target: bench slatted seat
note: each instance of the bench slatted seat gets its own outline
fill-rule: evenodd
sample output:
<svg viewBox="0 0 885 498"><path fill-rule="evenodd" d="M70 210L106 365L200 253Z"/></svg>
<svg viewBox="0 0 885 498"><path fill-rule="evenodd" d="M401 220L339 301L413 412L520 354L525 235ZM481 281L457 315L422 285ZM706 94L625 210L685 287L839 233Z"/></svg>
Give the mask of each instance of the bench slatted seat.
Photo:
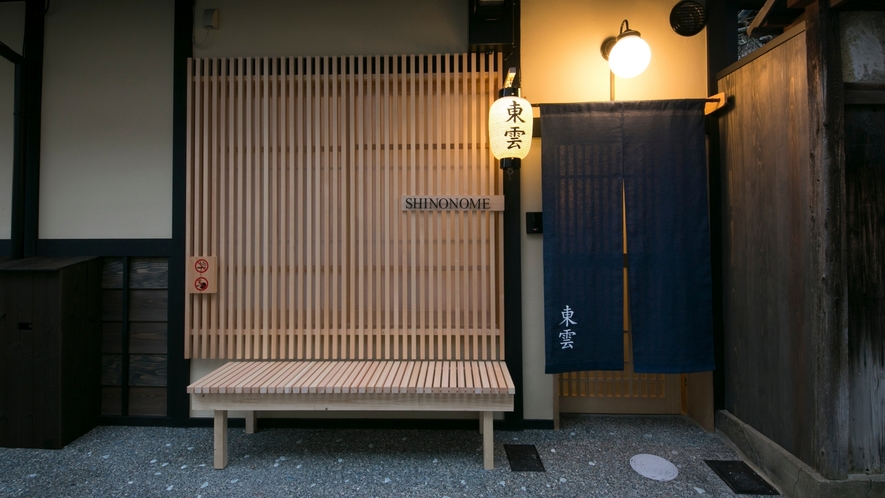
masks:
<svg viewBox="0 0 885 498"><path fill-rule="evenodd" d="M258 411L453 411L479 414L485 468L493 467L492 413L513 410L515 388L504 360L502 227L503 175L490 151L486 130L488 110L503 84L501 53L446 55L192 59L188 61L187 124L186 253L189 259L184 352L186 358L229 361L187 387L193 409L215 412L215 467L227 464L227 417L230 410L245 411L247 432L254 431ZM414 196L498 199L463 211L408 211L404 200Z"/></svg>
<svg viewBox="0 0 885 498"><path fill-rule="evenodd" d="M327 410L346 411L361 410L464 411L480 413L480 430L483 436L484 468L493 468L492 412L512 410L515 388L505 363L498 361L368 361L335 360L331 361L239 361L229 362L188 387L194 409L206 409L215 411L215 468L224 468L227 464L227 422L229 409L247 411L247 433L255 430L255 410L270 411Z"/></svg>

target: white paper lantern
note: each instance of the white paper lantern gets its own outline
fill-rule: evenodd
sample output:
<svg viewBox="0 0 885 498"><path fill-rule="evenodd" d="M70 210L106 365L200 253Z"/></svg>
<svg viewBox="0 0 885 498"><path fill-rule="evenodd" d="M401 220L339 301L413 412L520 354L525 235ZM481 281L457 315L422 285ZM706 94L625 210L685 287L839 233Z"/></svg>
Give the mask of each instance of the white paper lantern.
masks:
<svg viewBox="0 0 885 498"><path fill-rule="evenodd" d="M531 146L533 122L533 116L531 105L526 99L513 95L505 95L494 102L489 111L489 135L491 149L494 156L502 161L502 168L512 167L519 168L519 161L527 156ZM516 92L512 89L505 89L505 93Z"/></svg>

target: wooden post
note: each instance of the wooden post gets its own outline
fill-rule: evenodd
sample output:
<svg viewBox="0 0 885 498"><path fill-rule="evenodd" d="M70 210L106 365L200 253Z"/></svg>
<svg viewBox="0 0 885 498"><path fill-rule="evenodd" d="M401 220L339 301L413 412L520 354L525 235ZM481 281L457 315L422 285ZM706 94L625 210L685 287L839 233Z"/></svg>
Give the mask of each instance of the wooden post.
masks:
<svg viewBox="0 0 885 498"><path fill-rule="evenodd" d="M252 410L246 412L245 417L245 431L247 434L251 434L255 433L256 429L256 411Z"/></svg>
<svg viewBox="0 0 885 498"><path fill-rule="evenodd" d="M493 433L493 412L489 411L481 412L481 432L483 436L483 462L485 470L491 470L494 468Z"/></svg>
<svg viewBox="0 0 885 498"><path fill-rule="evenodd" d="M215 410L214 415L214 469L222 469L226 467L228 461L227 448L228 414L227 410Z"/></svg>
<svg viewBox="0 0 885 498"><path fill-rule="evenodd" d="M809 100L811 187L811 239L813 247L811 257L811 279L807 282L810 295L809 339L815 352L812 382L814 401L813 426L814 468L828 479L846 479L848 464L848 368L846 276L845 265L845 233L844 114L838 20L838 15L832 12L828 1L819 1L806 6L806 32Z"/></svg>

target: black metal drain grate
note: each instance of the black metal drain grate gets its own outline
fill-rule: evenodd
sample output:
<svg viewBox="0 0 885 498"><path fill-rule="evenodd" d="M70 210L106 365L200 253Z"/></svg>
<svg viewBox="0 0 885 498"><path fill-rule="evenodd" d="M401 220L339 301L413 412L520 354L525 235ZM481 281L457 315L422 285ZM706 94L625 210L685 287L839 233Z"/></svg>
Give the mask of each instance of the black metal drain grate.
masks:
<svg viewBox="0 0 885 498"><path fill-rule="evenodd" d="M705 460L706 464L737 494L764 495L779 495L779 493L743 461L727 461Z"/></svg>
<svg viewBox="0 0 885 498"><path fill-rule="evenodd" d="M546 472L535 445L521 445L505 444L504 447L510 465L511 471L520 472Z"/></svg>

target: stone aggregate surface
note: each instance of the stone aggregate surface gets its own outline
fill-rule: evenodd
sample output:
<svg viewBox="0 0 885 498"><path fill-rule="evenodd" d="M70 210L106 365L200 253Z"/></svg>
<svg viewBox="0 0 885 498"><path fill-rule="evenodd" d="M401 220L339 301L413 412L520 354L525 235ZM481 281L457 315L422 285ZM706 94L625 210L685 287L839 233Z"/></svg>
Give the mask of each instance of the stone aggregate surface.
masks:
<svg viewBox="0 0 885 498"><path fill-rule="evenodd" d="M212 469L212 430L208 428L125 427L98 427L61 450L45 450L0 448L0 496L45 497L299 497L303 496L432 497L723 497L736 496L702 460L706 459L739 460L735 452L716 434L707 433L684 417L658 416L563 416L560 430L495 431L495 470L483 470L479 431L451 430L308 429L264 429L250 435L237 428L229 429L229 465L223 470ZM671 481L657 481L643 477L630 467L630 458L640 452L664 457L678 467L679 475ZM547 472L511 472L503 444L535 444Z"/></svg>

